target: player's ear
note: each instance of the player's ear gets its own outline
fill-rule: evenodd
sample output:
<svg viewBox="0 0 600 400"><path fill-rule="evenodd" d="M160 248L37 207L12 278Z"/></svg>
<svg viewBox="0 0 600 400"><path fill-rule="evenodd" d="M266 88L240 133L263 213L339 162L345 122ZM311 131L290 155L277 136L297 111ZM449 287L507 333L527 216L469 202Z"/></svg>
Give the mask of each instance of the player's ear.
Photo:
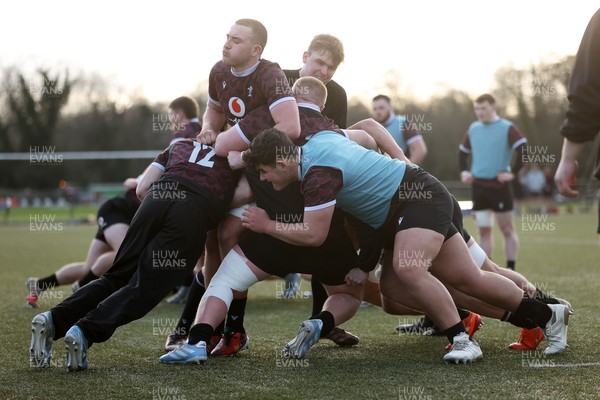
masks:
<svg viewBox="0 0 600 400"><path fill-rule="evenodd" d="M309 52L307 51L306 50L303 54L302 60L304 64L305 63L306 63L308 59L309 55Z"/></svg>
<svg viewBox="0 0 600 400"><path fill-rule="evenodd" d="M263 48L259 44L255 44L253 47L252 51L252 55L261 57L259 56L262 54Z"/></svg>
<svg viewBox="0 0 600 400"><path fill-rule="evenodd" d="M280 169L285 172L286 170L287 172L288 167L287 162L286 164L285 160L281 159L276 161L276 169L277 167Z"/></svg>

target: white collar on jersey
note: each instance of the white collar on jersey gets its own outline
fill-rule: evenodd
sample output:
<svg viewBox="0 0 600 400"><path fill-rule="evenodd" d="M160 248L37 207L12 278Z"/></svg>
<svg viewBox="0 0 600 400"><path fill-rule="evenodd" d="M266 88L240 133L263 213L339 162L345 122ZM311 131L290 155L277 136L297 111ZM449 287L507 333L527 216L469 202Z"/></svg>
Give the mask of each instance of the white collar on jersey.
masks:
<svg viewBox="0 0 600 400"><path fill-rule="evenodd" d="M297 106L300 107L308 108L314 110L318 112L321 112L320 108L316 105L312 103L302 102L303 103L298 103Z"/></svg>
<svg viewBox="0 0 600 400"><path fill-rule="evenodd" d="M384 126L388 126L394 121L397 116L393 113L392 113L388 119L383 123Z"/></svg>
<svg viewBox="0 0 600 400"><path fill-rule="evenodd" d="M189 122L194 122L199 123L199 118L196 117L191 119L190 118Z"/></svg>
<svg viewBox="0 0 600 400"><path fill-rule="evenodd" d="M257 68L261 61L262 60L258 60L256 64L245 70L241 71L238 72L234 71L233 67L231 67L231 73L236 77L244 77L249 75L254 72Z"/></svg>

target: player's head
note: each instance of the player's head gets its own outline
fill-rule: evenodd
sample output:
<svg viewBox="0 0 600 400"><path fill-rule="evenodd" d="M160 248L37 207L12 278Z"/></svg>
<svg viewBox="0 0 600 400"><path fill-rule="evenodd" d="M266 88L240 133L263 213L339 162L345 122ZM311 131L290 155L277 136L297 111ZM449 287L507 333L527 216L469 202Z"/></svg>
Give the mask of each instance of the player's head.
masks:
<svg viewBox="0 0 600 400"><path fill-rule="evenodd" d="M169 107L170 121L173 122L181 122L186 120L190 120L194 118L198 118L199 114L199 106L196 100L192 98L186 96L182 96L175 99L170 103Z"/></svg>
<svg viewBox="0 0 600 400"><path fill-rule="evenodd" d="M308 50L303 53L303 66L299 76L312 76L317 78L326 84L331 80L338 67L344 59L344 51L342 42L337 38L328 34L321 34L314 37L309 45Z"/></svg>
<svg viewBox="0 0 600 400"><path fill-rule="evenodd" d="M327 89L323 83L317 78L311 76L307 76L298 79L295 83L292 88L293 93L298 103L305 102L311 103L317 106L322 110L324 107L327 97Z"/></svg>
<svg viewBox="0 0 600 400"><path fill-rule="evenodd" d="M227 39L223 47L223 62L231 66L235 69L242 70L251 67L259 60L266 45L268 36L267 31L263 24L258 21L251 19L241 19L236 21L227 35Z"/></svg>
<svg viewBox="0 0 600 400"><path fill-rule="evenodd" d="M474 103L474 111L479 121L485 123L493 122L496 117L496 104L495 100L493 96L489 94L483 94L476 99Z"/></svg>
<svg viewBox="0 0 600 400"><path fill-rule="evenodd" d="M393 113L393 109L390 98L387 95L379 94L372 99L372 112L374 119L378 122L382 124L388 120Z"/></svg>
<svg viewBox="0 0 600 400"><path fill-rule="evenodd" d="M263 131L256 136L247 150L243 152L243 160L246 167L255 169L259 172L261 180L270 182L275 190L281 190L294 181L298 180L298 160L299 148L282 132L274 128L270 128Z"/></svg>

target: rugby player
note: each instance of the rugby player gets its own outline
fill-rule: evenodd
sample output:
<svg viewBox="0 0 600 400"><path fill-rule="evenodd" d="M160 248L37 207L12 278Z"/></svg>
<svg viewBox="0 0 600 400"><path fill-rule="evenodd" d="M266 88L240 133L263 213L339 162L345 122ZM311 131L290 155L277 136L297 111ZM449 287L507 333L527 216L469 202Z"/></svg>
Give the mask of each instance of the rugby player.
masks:
<svg viewBox="0 0 600 400"><path fill-rule="evenodd" d="M492 258L493 243L492 234L493 229L492 220L492 213L494 213L504 238L504 247L507 264L507 268L515 270L518 247L518 238L515 231L513 219L513 198L511 182L522 166L523 159L522 155L526 150L527 140L511 122L498 116L496 109L494 97L487 93L478 97L474 103L474 108L478 121L472 123L459 146L459 163L461 182L472 185L473 210L476 222L479 228L479 243L489 257ZM510 164L513 153L516 154L511 168ZM471 156L471 163L469 169L468 160Z"/></svg>
<svg viewBox="0 0 600 400"><path fill-rule="evenodd" d="M67 264L53 274L39 279L30 277L27 282L28 293L27 304L33 308L38 308L38 297L41 292L55 287L72 283L74 291L102 275L112 266L117 252L124 238L132 219L141 203L135 192L138 182L137 178L128 178L123 184L126 190L125 194L111 198L102 204L97 213L98 230L95 237L91 242L86 261ZM170 144L186 138L195 138L201 129L198 117L199 113L199 107L195 99L186 96L182 96L173 100L169 106L169 120L172 124Z"/></svg>
<svg viewBox="0 0 600 400"><path fill-rule="evenodd" d="M87 351L92 344L107 341L118 327L144 316L161 301L170 290L192 271L203 251L207 231L216 227L230 204L240 174L230 169L226 159L215 154L215 149L189 139L175 142L156 158L143 175L136 192L143 201L132 221L112 267L102 277L91 282L49 311L39 314L33 318L30 351L30 362L37 367L47 367L50 363L52 342L64 336L67 347L66 371L87 370Z"/></svg>
<svg viewBox="0 0 600 400"><path fill-rule="evenodd" d="M271 129L261 133L244 154L245 164L258 166L262 179L270 181L277 190L301 179L305 200L305 213L304 222L308 228L300 231L286 225L279 229L262 209L250 207L244 213L244 225L254 231L267 233L290 244L317 246L323 242L335 205L367 224L384 237L386 250L396 249L393 256L386 254L382 271L382 293L391 300L426 312L445 332L453 348L443 359L447 362L471 362L482 358L482 353L477 343L469 339L448 292L442 283L502 309L511 315L513 321L530 319L545 331L550 343L544 353L552 354L564 351L566 347L566 324L569 314L567 306L560 304L547 305L529 297L511 281L501 276L480 271L475 264L462 238L452 223L453 204L450 195L440 182L419 168L397 160L389 160L341 138L337 133L324 131L316 134L292 156L282 161L275 158L275 150L294 146L281 132ZM311 331L306 333L303 326L297 337L288 345L293 349L314 344L318 340L322 323L310 320ZM422 260L429 261L429 266L438 279L429 274L428 268L402 268ZM355 278L356 283L367 279L364 274ZM424 202L420 197L422 193L428 195Z"/></svg>
<svg viewBox="0 0 600 400"><path fill-rule="evenodd" d="M420 164L424 159L427 153L427 148L423 137L417 128L415 122L407 121L405 117L400 115L395 114L389 97L380 93L372 99L372 113L375 120L381 124L387 129L403 151L413 163Z"/></svg>

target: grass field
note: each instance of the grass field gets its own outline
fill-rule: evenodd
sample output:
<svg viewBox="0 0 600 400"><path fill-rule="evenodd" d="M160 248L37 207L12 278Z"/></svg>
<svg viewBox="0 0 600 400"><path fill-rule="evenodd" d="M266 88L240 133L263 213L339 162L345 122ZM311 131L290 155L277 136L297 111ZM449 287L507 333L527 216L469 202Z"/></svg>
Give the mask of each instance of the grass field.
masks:
<svg viewBox="0 0 600 400"><path fill-rule="evenodd" d="M0 227L2 277L0 383L0 399L194 399L198 398L233 399L444 399L472 398L479 399L569 399L600 398L600 320L598 295L600 291L599 244L595 229L596 215L555 215L543 221L517 217L521 246L517 268L542 290L570 300L576 310L570 324L569 348L564 354L546 358L541 351L522 353L508 350L506 346L517 338L519 330L508 324L485 318L485 324L476 336L484 353L484 362L467 366L445 365L442 360L446 338L396 334L394 328L398 323L411 322L413 318L391 316L374 307L360 309L357 315L342 327L361 336L361 344L355 348L341 349L327 341L320 342L311 351L307 360L290 365L281 356L281 347L296 334L297 326L310 312L310 299L282 300L277 298L279 280L260 283L252 290L246 316L246 326L252 341L251 349L234 358L209 360L208 364L197 366L167 366L158 363L165 337L174 325L182 306L162 304L144 318L119 329L110 341L94 345L89 352L90 370L68 375L64 369L64 345L61 338L54 346L54 368L36 371L28 366L28 352L31 319L37 313L48 309L70 294L70 286L49 293L40 299L40 310L25 307L26 277L47 275L64 263L83 259L95 227L63 224L60 229L33 230L28 223ZM496 232L498 263L504 266L499 239ZM475 232L470 218L465 225ZM309 284L304 281L302 288L309 291Z"/></svg>

